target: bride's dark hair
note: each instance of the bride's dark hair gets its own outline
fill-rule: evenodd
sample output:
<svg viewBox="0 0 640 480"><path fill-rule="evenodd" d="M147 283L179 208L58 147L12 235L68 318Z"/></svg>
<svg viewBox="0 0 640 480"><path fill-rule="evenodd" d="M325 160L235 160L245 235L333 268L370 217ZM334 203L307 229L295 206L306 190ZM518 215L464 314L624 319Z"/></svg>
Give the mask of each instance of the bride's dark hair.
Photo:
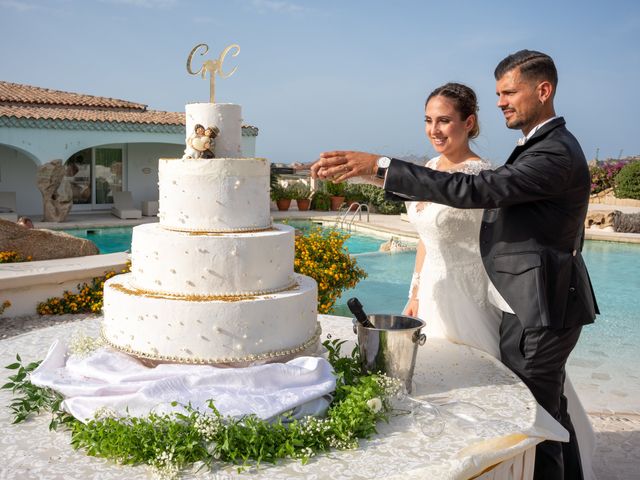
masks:
<svg viewBox="0 0 640 480"><path fill-rule="evenodd" d="M452 100L456 109L460 114L462 119L466 120L470 115L474 115L475 122L473 127L469 132L469 138L476 138L480 132L477 113L478 109L477 98L475 92L469 87L463 84L453 82L449 82L437 88L430 93L425 103L425 108L431 98L438 96L443 96Z"/></svg>

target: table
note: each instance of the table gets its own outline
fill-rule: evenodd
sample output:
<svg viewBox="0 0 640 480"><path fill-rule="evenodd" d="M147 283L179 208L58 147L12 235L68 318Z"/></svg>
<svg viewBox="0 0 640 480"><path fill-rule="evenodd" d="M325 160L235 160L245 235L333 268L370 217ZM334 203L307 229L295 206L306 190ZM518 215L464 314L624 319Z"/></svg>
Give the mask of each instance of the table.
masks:
<svg viewBox="0 0 640 480"><path fill-rule="evenodd" d="M397 415L379 426L379 434L361 444L361 448L350 451L336 451L313 458L304 466L293 460L274 465L266 465L238 474L233 466L214 472L187 473L184 478L220 479L240 478L255 479L365 479L375 478L400 479L453 479L476 478L484 480L507 478L530 479L532 475L535 445L546 438L560 440L566 437L566 431L538 406L529 391L516 376L489 355L469 347L453 344L443 340L431 339L419 348L415 374L416 396L424 392L435 402L455 401L482 409L482 422L468 430L460 426L455 418L447 418L443 433L433 438L425 435L413 416ZM71 449L68 432L48 432L49 418L44 415L22 424L12 426L8 405L11 394L1 389L0 394L0 467L0 478L41 479L152 479L146 467L121 467L106 460L93 458ZM90 318L84 321L47 328L0 341L0 366L14 362L16 352L26 361L42 359L54 339L68 337L78 329L89 335L98 335L99 319ZM324 339L329 332L333 338L354 340L350 319L342 317L320 316ZM496 437L512 440L494 443ZM489 434L484 440L478 433Z"/></svg>

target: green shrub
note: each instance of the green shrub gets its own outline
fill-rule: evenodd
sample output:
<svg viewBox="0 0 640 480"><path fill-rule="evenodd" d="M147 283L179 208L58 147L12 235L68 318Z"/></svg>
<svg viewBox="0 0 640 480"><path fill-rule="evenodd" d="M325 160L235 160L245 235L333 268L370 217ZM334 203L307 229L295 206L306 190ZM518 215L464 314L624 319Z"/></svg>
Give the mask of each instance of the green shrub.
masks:
<svg viewBox="0 0 640 480"><path fill-rule="evenodd" d="M640 161L634 161L624 166L614 178L614 190L616 198L640 199Z"/></svg>
<svg viewBox="0 0 640 480"><path fill-rule="evenodd" d="M291 185L292 199L297 200L309 199L311 196L311 190L309 186L301 182L297 182Z"/></svg>
<svg viewBox="0 0 640 480"><path fill-rule="evenodd" d="M629 160L607 160L598 162L588 168L591 176L591 194L596 194L600 192L614 187L614 177L620 172L624 166L628 164Z"/></svg>
<svg viewBox="0 0 640 480"><path fill-rule="evenodd" d="M311 207L313 210L326 211L330 210L331 203L330 196L326 193L322 191L316 191L313 195L311 202Z"/></svg>
<svg viewBox="0 0 640 480"><path fill-rule="evenodd" d="M294 185L290 185L284 186L279 184L272 187L270 193L271 200L276 201L286 199L294 199L296 194L296 190Z"/></svg>
<svg viewBox="0 0 640 480"><path fill-rule="evenodd" d="M406 211L404 202L389 201L385 199L385 194L383 189L374 185L364 184L353 184L349 186L349 191L360 194L364 202L373 206L378 213L387 214L398 214Z"/></svg>
<svg viewBox="0 0 640 480"><path fill-rule="evenodd" d="M277 183L273 185L272 184L270 191L270 197L272 201L276 201L281 200L285 198L285 192L284 187L278 183Z"/></svg>
<svg viewBox="0 0 640 480"><path fill-rule="evenodd" d="M354 201L360 203L367 203L368 199L363 193L361 188L362 184L346 184L345 187L344 192L347 202L352 202Z"/></svg>
<svg viewBox="0 0 640 480"><path fill-rule="evenodd" d="M345 192L345 183L335 183L328 181L324 183L326 193L332 196L344 196Z"/></svg>

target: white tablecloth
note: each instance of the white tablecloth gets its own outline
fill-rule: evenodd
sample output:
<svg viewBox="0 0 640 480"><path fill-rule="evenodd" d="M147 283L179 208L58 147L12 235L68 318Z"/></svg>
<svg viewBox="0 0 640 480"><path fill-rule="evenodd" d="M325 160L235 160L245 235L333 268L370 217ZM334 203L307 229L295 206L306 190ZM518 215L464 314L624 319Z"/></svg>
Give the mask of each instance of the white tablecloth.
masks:
<svg viewBox="0 0 640 480"><path fill-rule="evenodd" d="M379 434L367 441L362 441L359 449L348 451L336 451L313 458L304 466L295 461L282 462L276 466L268 465L239 474L231 467L208 473L187 474L185 478L222 479L227 478L296 479L363 479L378 478L401 479L459 479L475 477L492 466L504 461L500 466L479 478L528 478L530 473L521 469L530 468L532 448L543 439L566 439L566 431L537 405L527 388L506 368L490 356L477 350L440 340L430 340L419 348L415 377L417 399L426 394L435 403L440 404L445 421L441 435L431 437L430 423L423 429L419 423L424 417L413 415L400 415L392 417L389 423L380 425ZM146 467L121 467L105 460L88 457L72 449L69 443L69 434L62 432L48 432L49 417L41 416L24 424L12 425L10 411L0 406L0 478L41 479L140 479L151 478ZM97 320L91 319L83 322L48 328L0 341L0 366L11 364L18 352L25 361L42 359L55 338L68 337L77 330L83 330L90 335L97 335L99 324ZM322 315L323 340L328 332L335 338L354 340L350 319ZM12 395L3 389L0 393L0 405L7 405Z"/></svg>

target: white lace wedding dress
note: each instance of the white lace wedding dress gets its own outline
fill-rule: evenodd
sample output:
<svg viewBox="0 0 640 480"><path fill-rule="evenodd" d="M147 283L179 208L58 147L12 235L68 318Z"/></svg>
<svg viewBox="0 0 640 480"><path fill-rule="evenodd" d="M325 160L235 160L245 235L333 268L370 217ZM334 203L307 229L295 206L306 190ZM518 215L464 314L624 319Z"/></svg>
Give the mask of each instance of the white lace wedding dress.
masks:
<svg viewBox="0 0 640 480"><path fill-rule="evenodd" d="M483 209L458 209L444 205L426 202L407 202L407 211L410 222L414 225L425 248L425 254L417 296L418 300L418 317L426 322L426 334L428 338L446 338L453 342L472 346L499 358L499 329L502 312L488 301L488 277L482 263L479 248L479 234ZM565 394L568 400L568 409L578 438L585 480L595 479L592 469L592 459L595 446L595 436L589 419L568 377L565 382ZM477 175L480 171L492 168L486 160L468 160L456 171ZM436 170L439 157L434 157L425 165Z"/></svg>

